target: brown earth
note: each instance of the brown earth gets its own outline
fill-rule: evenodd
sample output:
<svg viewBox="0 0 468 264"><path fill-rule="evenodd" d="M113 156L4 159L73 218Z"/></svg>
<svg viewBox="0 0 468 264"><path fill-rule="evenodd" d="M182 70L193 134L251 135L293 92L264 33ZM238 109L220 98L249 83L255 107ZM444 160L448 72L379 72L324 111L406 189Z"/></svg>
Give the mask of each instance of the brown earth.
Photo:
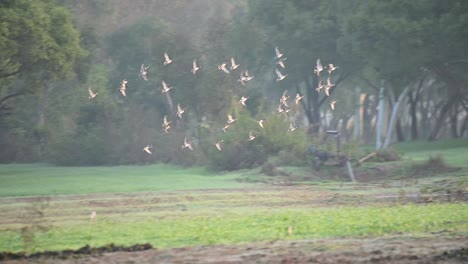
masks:
<svg viewBox="0 0 468 264"><path fill-rule="evenodd" d="M98 256L76 255L67 259L46 258L27 259L4 261L8 264L33 263L71 264L78 263L92 263L96 264L107 263L125 264L136 263L142 264L149 263L342 263L425 263L468 263L468 237L451 237L439 235L440 236L426 237L396 236L378 238L301 240L295 241L277 241L236 245L203 246L166 249L154 249L136 252L121 252L105 253Z"/></svg>

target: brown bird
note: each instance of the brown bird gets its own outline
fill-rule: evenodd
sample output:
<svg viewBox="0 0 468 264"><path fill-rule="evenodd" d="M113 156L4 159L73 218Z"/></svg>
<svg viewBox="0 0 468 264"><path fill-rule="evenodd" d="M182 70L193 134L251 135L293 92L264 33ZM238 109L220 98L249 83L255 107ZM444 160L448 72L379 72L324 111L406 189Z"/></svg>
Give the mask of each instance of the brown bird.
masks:
<svg viewBox="0 0 468 264"><path fill-rule="evenodd" d="M193 150L192 143L191 141L186 138L188 137L185 137L184 140L184 142L182 146L182 149L187 148L191 150Z"/></svg>
<svg viewBox="0 0 468 264"><path fill-rule="evenodd" d="M89 86L88 90L89 96L89 100L94 99L98 94L98 92L94 93Z"/></svg>
<svg viewBox="0 0 468 264"><path fill-rule="evenodd" d="M165 66L171 63L172 63L173 60L171 59L170 58L168 54L166 53L164 53L164 64Z"/></svg>
<svg viewBox="0 0 468 264"><path fill-rule="evenodd" d="M149 154L152 154L151 149L152 149L152 145L148 145L144 147L143 150L144 151Z"/></svg>
<svg viewBox="0 0 468 264"><path fill-rule="evenodd" d="M336 85L334 84L332 84L331 81L330 77L327 78L327 83L324 88L324 89L326 96L329 96L329 90L334 86Z"/></svg>
<svg viewBox="0 0 468 264"><path fill-rule="evenodd" d="M290 226L288 228L288 233L291 237L293 234L293 228L294 227Z"/></svg>

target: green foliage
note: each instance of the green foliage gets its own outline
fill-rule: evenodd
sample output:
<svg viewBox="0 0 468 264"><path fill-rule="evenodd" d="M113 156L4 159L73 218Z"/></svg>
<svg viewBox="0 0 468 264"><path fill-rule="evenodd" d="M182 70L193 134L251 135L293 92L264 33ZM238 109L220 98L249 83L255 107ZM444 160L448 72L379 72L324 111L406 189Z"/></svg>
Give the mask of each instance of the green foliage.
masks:
<svg viewBox="0 0 468 264"><path fill-rule="evenodd" d="M282 239L288 239L287 226L294 226L294 239L300 239L342 237L379 236L391 234L408 233L415 235L430 232L439 232L448 228L453 231L463 231L467 226L462 224L468 216L466 206L462 204L433 204L431 205L405 205L378 207L374 206L366 207L336 207L328 208L279 210L275 209L258 209L247 212L238 211L220 212L219 209L206 212L202 215L180 214L176 217L169 215L165 217L152 217L144 215L133 221L127 221L123 218L98 217L96 222L60 225L44 233L36 233L34 251L73 249L88 244L92 246L99 246L111 243L122 245L132 245L138 243L149 243L158 248L179 247L200 245L233 244L247 242L268 241ZM19 252L22 248L18 233L12 231L0 232L0 251Z"/></svg>

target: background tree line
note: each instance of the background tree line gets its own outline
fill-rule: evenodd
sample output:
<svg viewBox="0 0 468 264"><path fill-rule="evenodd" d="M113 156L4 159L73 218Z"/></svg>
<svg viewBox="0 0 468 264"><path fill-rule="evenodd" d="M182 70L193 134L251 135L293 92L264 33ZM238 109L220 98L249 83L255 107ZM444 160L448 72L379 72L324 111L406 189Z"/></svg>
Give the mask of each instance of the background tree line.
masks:
<svg viewBox="0 0 468 264"><path fill-rule="evenodd" d="M333 148L326 142L319 142L324 130L338 129L350 144L374 143L379 88L384 79L386 132L383 136L390 142L423 139L432 140L443 137L466 137L468 125L467 71L468 65L468 2L460 0L442 1L437 0L395 1L359 0L346 1L332 0L283 1L279 0L193 1L134 0L102 1L6 0L0 4L0 162L48 162L61 165L107 165L167 162L183 165L207 165L223 169L235 169L260 165L270 158L286 164L306 164L307 145L323 143L322 148ZM297 92L306 96L292 111L291 118L301 128L290 134L286 130L289 122L275 111L284 89L293 97ZM315 91L320 79L313 71L317 57L325 64L331 63L340 66L331 77L334 84L329 97ZM225 74L215 67L234 56L243 69L248 69L255 78L244 87L237 82L240 73ZM284 52L287 77L284 81L276 82L274 52L276 45ZM220 131L229 112L239 118L228 134ZM169 116L176 126L169 135L160 130L163 115ZM180 148L185 136L195 138L196 149L192 152ZM123 78L129 80L128 97L122 98L116 89ZM161 80L174 85L170 100L161 94ZM184 118L177 121L174 107L177 102L188 109ZM147 82L138 77L139 66L143 63L150 66ZM174 62L169 68L162 65L164 51L172 55ZM201 69L197 75L190 74L192 59L197 59ZM87 100L88 86L100 93L94 100ZM141 149L148 144L154 144L154 155L146 155ZM214 142L222 138L226 147L221 153L214 146ZM241 95L249 97L246 109L237 103ZM251 129L258 133L257 139L250 142L246 136ZM328 104L331 97L338 100L336 110L332 111ZM267 119L266 129L259 129L257 119ZM394 123L390 122L392 109L394 113Z"/></svg>

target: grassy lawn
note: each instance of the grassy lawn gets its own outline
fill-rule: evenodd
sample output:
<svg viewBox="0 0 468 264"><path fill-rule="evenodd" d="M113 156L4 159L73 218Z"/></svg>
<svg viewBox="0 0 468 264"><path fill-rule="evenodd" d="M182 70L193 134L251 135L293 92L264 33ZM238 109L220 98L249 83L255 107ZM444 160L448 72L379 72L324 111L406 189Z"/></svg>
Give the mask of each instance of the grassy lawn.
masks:
<svg viewBox="0 0 468 264"><path fill-rule="evenodd" d="M433 176L410 181L390 178L384 182L372 182L352 183L340 181L325 181L313 176L311 168L282 168L291 173L288 177L295 178L293 186L274 183L284 181L284 178L259 175L259 169L245 170L223 174L210 172L203 168L182 168L166 165L103 167L55 167L44 165L13 165L0 165L0 251L22 251L33 252L49 250L75 249L86 245L99 246L111 243L126 245L150 242L154 247L165 248L198 245L231 244L248 242L318 238L377 236L400 234L414 236L439 234L468 236L468 206L462 201L448 201L443 191L448 188L466 188L467 175L466 170ZM466 168L468 145L465 141L454 141L426 143L418 142L394 146L405 153L404 157L414 160L425 160L428 156L439 152L450 165ZM433 203L419 203L404 197L421 193L428 186L433 191L435 186L442 188L440 197L435 194ZM97 211L96 221L90 221L89 216L92 211ZM294 227L292 236L287 231L289 226ZM379 196L398 197L390 199Z"/></svg>
<svg viewBox="0 0 468 264"><path fill-rule="evenodd" d="M0 197L11 196L63 195L68 194L114 193L136 192L167 191L193 189L236 188L251 186L250 184L237 182L235 174L221 175L211 173L202 168L193 168L185 169L168 165L128 166L104 167L55 167L44 165L26 165L15 164L11 165L0 165Z"/></svg>

